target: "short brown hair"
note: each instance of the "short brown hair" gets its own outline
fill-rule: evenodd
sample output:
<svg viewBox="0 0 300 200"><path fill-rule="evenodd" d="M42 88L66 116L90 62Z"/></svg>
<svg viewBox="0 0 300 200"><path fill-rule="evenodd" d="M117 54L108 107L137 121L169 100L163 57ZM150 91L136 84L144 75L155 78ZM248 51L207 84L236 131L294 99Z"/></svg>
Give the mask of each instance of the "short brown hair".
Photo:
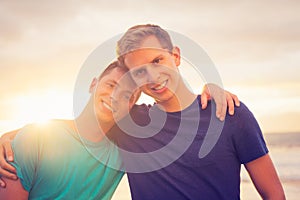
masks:
<svg viewBox="0 0 300 200"><path fill-rule="evenodd" d="M104 70L99 76L99 80L104 76L110 73L113 69L118 68L123 71L126 72L129 70L118 61L115 61L113 62L107 66Z"/></svg>
<svg viewBox="0 0 300 200"><path fill-rule="evenodd" d="M155 36L161 44L162 48L172 51L173 47L173 45L170 37L167 31L166 31L159 26L157 25L150 24L147 24L143 25L137 25L130 28L127 31L121 38L117 43L117 54L120 58L124 55L130 52L139 48L142 42L146 37L151 36Z"/></svg>

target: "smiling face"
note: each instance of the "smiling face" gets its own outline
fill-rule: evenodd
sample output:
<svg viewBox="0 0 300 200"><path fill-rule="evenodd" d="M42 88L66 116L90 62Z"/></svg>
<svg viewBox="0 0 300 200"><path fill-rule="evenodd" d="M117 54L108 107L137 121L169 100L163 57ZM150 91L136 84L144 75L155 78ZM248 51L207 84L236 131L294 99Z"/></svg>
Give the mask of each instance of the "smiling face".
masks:
<svg viewBox="0 0 300 200"><path fill-rule="evenodd" d="M119 120L129 113L129 111L135 103L140 93L136 90L136 86L130 77L129 73L124 73L126 72L118 67L116 67L106 74L99 79L94 79L91 85L90 90L93 94L94 98L93 100L94 104L94 110L97 116L98 121L105 122L114 122ZM135 93L132 92L135 91Z"/></svg>
<svg viewBox="0 0 300 200"><path fill-rule="evenodd" d="M124 63L128 68L133 79L142 90L142 91L155 99L158 103L162 103L170 101L174 98L176 98L174 94L177 92L180 75L178 71L178 67L180 63L180 54L179 49L175 47L171 52L166 49L163 49L158 39L154 36L149 36L143 40L144 41L140 44L140 48L129 53L124 56Z"/></svg>

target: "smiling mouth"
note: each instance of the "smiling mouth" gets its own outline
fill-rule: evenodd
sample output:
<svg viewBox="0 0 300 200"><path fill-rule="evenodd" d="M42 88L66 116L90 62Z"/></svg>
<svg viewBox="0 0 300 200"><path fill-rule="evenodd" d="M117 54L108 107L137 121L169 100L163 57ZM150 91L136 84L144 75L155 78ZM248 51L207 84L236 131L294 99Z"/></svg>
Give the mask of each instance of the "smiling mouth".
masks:
<svg viewBox="0 0 300 200"><path fill-rule="evenodd" d="M156 87L151 87L152 90L157 91L158 91L166 87L168 80L166 80L160 84L155 86Z"/></svg>
<svg viewBox="0 0 300 200"><path fill-rule="evenodd" d="M103 101L102 102L103 106L105 107L112 112L116 112L110 105Z"/></svg>

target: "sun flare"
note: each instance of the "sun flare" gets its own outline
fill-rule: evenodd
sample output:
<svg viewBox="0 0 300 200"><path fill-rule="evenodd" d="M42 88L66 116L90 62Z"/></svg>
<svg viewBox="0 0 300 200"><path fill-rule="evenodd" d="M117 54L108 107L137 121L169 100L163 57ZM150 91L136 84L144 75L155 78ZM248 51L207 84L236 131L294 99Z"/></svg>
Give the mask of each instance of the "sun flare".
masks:
<svg viewBox="0 0 300 200"><path fill-rule="evenodd" d="M26 123L31 123L35 122L40 123L46 123L49 119L58 118L72 118L72 95L66 93L58 90L51 89L46 91L40 92L31 93L21 96L16 96L13 102L14 108L13 115L15 120L22 121Z"/></svg>

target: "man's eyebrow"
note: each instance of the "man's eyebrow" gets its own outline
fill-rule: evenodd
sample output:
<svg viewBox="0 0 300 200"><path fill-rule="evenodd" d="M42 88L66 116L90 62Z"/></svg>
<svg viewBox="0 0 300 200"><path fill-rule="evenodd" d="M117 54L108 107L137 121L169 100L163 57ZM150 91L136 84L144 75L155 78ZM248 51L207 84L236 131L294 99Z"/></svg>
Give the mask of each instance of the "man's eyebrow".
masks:
<svg viewBox="0 0 300 200"><path fill-rule="evenodd" d="M153 59L152 59L151 63L152 63L156 60L164 56L162 55L164 54L160 54L157 56Z"/></svg>
<svg viewBox="0 0 300 200"><path fill-rule="evenodd" d="M125 90L127 91L124 91L124 93L131 95L132 93L133 92L129 90Z"/></svg>
<svg viewBox="0 0 300 200"><path fill-rule="evenodd" d="M107 82L112 83L118 86L119 86L118 82L112 79L108 79L110 80L107 80Z"/></svg>

